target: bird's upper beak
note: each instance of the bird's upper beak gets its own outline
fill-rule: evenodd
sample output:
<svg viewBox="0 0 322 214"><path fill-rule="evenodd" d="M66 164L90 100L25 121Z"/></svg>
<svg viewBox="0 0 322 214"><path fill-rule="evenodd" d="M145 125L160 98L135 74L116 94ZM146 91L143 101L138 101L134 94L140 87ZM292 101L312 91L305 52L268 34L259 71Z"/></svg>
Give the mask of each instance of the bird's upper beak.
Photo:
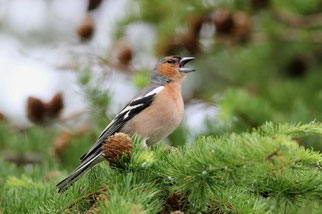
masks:
<svg viewBox="0 0 322 214"><path fill-rule="evenodd" d="M186 63L190 62L190 61L195 59L195 57L184 57L180 60L179 65L179 71L181 72L190 73L188 72L193 72L196 70L191 68L186 68L184 67Z"/></svg>

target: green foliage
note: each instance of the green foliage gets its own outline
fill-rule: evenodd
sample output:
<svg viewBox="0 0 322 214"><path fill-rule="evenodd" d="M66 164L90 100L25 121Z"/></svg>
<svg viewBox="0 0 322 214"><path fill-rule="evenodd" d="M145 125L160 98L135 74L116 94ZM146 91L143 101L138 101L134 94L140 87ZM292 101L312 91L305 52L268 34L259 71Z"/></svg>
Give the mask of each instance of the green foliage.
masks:
<svg viewBox="0 0 322 214"><path fill-rule="evenodd" d="M49 151L50 143L43 143L41 152L45 158L40 165L27 165L23 167L19 167L0 159L0 209L2 213L55 213L70 212L74 213L91 211L109 213L158 213L162 210L174 210L179 209L187 213L206 212L263 213L317 213L322 208L320 202L322 193L321 172L322 155L312 150L299 146L294 137L298 138L310 135L322 135L322 124L317 122L305 124L280 124L266 123L253 131L236 134L225 134L220 137L201 136L191 145L185 145L177 149L162 144L158 144L148 149L142 148L139 137L134 138L134 146L131 156L124 156L110 167L105 162L93 169L63 194L58 194L55 185L73 167L77 165L76 161L66 158L59 166L52 161L53 157ZM90 134L86 138L76 137L73 142L64 152L64 157L75 156L76 150L79 156L81 152L75 145L86 147L84 141L92 141L96 139ZM34 129L48 136L46 129L36 127L23 133L14 133L16 139L24 136L28 138L34 134ZM8 129L2 123L0 133ZM59 172L58 176L51 176L53 171ZM9 149L8 143L4 148Z"/></svg>
<svg viewBox="0 0 322 214"><path fill-rule="evenodd" d="M201 80L191 97L220 105L220 121L216 118L208 118L210 122L209 129L204 132L218 135L224 132L242 132L259 126L268 120L276 123L285 122L295 123L302 122L306 123L316 119L322 118L321 86L321 72L322 68L321 59L321 22L320 18L321 6L321 0L295 1L291 0L247 1L240 0L226 1L195 1L191 0L174 2L169 0L163 1L135 0L129 6L129 14L120 22L118 32L121 36L128 24L142 22L147 24L156 31L156 40L153 49L157 58L162 57L166 54L162 49L170 49L173 54L186 56L191 54L198 59L193 62L198 71L193 74ZM239 22L246 22L238 29L244 31L249 30L249 38L244 41L234 41L234 30L224 35L217 34L213 18L222 9L228 10L233 18L241 11L248 19L239 18ZM317 150L322 150L321 144L314 143L315 138L303 138L302 144L308 147L312 146ZM134 82L141 87L144 85L140 73L135 75ZM204 19L201 32L196 32L195 28L197 22ZM178 48L174 43L183 40L181 45L189 47ZM189 45L200 47L190 51ZM215 122L221 124L216 126ZM188 38L192 40L184 40Z"/></svg>

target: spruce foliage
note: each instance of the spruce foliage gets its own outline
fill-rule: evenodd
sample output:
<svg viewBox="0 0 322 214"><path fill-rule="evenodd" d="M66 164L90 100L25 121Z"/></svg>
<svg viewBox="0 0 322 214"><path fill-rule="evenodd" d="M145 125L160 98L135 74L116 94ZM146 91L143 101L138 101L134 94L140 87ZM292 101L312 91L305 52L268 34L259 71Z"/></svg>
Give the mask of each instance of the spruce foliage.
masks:
<svg viewBox="0 0 322 214"><path fill-rule="evenodd" d="M71 169L63 162L57 164L49 151L50 143L35 145L33 136L50 138L49 134L37 126L38 132L32 129L25 132L8 136L6 127L3 123L0 130L0 138L8 140L25 138L25 151L41 149L44 160L42 164L26 165L20 168L1 159L0 181L1 196L0 205L2 213L77 213L81 212L116 213L166 213L171 211L180 210L186 213L302 213L318 213L321 207L322 184L321 179L321 154L298 145L297 139L304 136L313 135L322 135L322 123L314 122L306 124L275 124L269 122L250 132L226 134L219 137L201 136L191 145L185 145L177 149L163 144L158 144L148 149L141 148L139 136L134 139L134 146L131 156L125 155L110 167L107 163L102 163L87 174L62 195L58 194L54 185ZM64 156L73 156L75 147L71 143L66 150ZM75 143L82 143L81 137L75 139ZM9 145L1 145L7 149Z"/></svg>

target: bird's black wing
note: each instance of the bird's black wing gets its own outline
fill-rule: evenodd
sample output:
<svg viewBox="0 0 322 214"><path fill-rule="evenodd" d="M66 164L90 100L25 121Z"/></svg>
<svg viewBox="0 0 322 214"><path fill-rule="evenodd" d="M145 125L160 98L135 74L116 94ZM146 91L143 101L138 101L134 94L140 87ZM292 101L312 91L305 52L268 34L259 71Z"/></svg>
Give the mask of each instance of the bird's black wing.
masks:
<svg viewBox="0 0 322 214"><path fill-rule="evenodd" d="M144 95L143 96L139 96L130 101L120 112L110 123L99 136L95 144L91 147L89 151L83 155L80 159L82 162L93 155L95 155L99 154L102 150L102 144L107 138L108 137L116 133L117 132L119 132L126 123L128 121L145 109L150 106L154 99L155 99L155 95L160 92L163 88L164 86L156 85L158 86L151 86L147 88L143 91Z"/></svg>

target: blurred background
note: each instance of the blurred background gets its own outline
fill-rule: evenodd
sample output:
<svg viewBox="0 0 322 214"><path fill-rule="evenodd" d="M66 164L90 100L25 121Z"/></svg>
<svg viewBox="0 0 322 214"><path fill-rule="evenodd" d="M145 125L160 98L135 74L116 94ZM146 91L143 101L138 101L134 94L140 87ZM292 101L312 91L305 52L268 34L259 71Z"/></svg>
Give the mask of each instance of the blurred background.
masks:
<svg viewBox="0 0 322 214"><path fill-rule="evenodd" d="M259 126L266 121L281 122L303 122L320 121L322 117L322 0L316 0L189 0L181 1L165 0L161 1L141 0L81 0L0 0L0 157L8 161L21 165L45 162L54 166L64 162L64 168L73 168L78 162L79 156L93 144L96 138L117 112L143 87L148 84L150 73L159 59L167 55L195 56L197 59L190 64L198 71L189 75L184 83L183 92L185 103L185 117L182 124L165 142L175 147L191 142L200 135L221 135L225 133L246 131ZM321 150L320 140L312 137L298 140L298 144Z"/></svg>

